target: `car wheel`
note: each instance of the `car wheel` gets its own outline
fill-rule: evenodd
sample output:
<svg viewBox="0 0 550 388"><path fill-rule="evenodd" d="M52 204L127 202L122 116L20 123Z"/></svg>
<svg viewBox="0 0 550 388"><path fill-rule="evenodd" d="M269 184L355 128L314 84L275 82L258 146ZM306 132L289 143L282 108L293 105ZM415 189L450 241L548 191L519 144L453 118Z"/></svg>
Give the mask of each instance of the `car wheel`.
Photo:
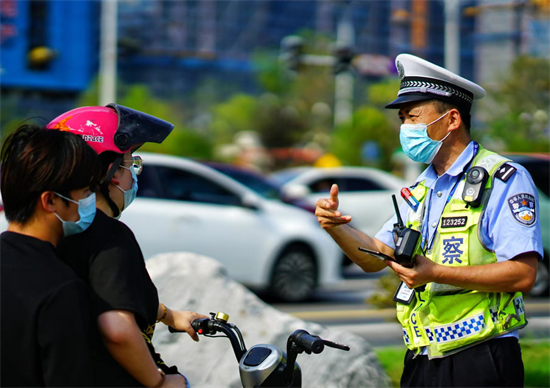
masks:
<svg viewBox="0 0 550 388"><path fill-rule="evenodd" d="M537 275L534 286L530 292L530 296L539 297L548 296L550 293L550 286L549 265L548 256L545 252L544 261L539 261L538 266Z"/></svg>
<svg viewBox="0 0 550 388"><path fill-rule="evenodd" d="M306 300L310 298L317 284L318 271L316 262L311 251L307 247L295 245L289 247L284 250L277 260L272 272L270 287L270 294L279 300L287 302L298 302Z"/></svg>

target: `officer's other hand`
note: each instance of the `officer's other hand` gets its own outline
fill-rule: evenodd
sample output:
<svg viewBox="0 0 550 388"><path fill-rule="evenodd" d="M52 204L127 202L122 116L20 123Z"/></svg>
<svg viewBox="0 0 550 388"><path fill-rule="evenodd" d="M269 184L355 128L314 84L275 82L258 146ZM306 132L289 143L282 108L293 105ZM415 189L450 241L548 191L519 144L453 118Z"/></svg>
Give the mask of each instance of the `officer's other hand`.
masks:
<svg viewBox="0 0 550 388"><path fill-rule="evenodd" d="M164 383L160 386L163 388L176 387L182 388L180 387L186 387L186 378L179 374L171 374L166 376Z"/></svg>
<svg viewBox="0 0 550 388"><path fill-rule="evenodd" d="M386 263L410 289L416 288L426 284L435 280L435 271L437 264L425 257L417 254L415 257L414 267L410 268L405 267L396 262L388 260L385 260Z"/></svg>
<svg viewBox="0 0 550 388"><path fill-rule="evenodd" d="M316 209L315 214L317 217L319 223L323 229L329 229L349 223L351 220L351 216L342 216L341 212L338 211L339 202L338 197L338 185L333 184L330 191L330 197L328 198L319 199L316 204Z"/></svg>

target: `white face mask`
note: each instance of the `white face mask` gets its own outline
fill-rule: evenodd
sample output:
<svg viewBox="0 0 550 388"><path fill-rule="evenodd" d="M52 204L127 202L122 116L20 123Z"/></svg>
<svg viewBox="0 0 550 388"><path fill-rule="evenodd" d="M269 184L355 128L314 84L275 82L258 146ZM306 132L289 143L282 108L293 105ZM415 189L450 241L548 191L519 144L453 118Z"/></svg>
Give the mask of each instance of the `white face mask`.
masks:
<svg viewBox="0 0 550 388"><path fill-rule="evenodd" d="M429 124L402 124L400 130L400 141L404 152L412 161L428 164L432 162L441 147L444 140L450 135L451 131L440 141L433 140L428 136L427 131L428 126L432 125L450 113L450 110Z"/></svg>
<svg viewBox="0 0 550 388"><path fill-rule="evenodd" d="M113 185L123 192L123 208L119 215L117 219L120 218L121 213L132 203L135 198L137 194L138 186L138 179L134 168L130 168L123 166L119 167L129 170L131 174L133 182L132 187L128 190L123 189L117 185Z"/></svg>
<svg viewBox="0 0 550 388"><path fill-rule="evenodd" d="M84 232L92 223L95 217L96 211L96 196L94 192L86 198L76 201L72 199L55 192L56 195L78 205L78 211L80 218L78 221L64 221L55 211L54 214L62 223L64 237Z"/></svg>

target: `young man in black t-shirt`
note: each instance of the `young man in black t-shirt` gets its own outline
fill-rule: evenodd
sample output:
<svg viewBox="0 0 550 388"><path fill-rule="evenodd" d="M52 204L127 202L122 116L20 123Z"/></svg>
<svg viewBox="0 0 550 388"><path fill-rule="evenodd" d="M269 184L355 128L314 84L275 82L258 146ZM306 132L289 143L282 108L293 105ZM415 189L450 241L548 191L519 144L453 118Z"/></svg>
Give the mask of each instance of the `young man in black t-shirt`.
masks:
<svg viewBox="0 0 550 388"><path fill-rule="evenodd" d="M0 235L1 265L1 351L0 382L2 386L21 386L90 387L92 383L88 349L89 309L86 286L56 254L56 246L62 236L84 231L95 216L95 196L89 189L95 178L97 158L81 138L69 133L49 131L26 124L7 138L2 150L1 188L6 218L10 223L7 231Z"/></svg>

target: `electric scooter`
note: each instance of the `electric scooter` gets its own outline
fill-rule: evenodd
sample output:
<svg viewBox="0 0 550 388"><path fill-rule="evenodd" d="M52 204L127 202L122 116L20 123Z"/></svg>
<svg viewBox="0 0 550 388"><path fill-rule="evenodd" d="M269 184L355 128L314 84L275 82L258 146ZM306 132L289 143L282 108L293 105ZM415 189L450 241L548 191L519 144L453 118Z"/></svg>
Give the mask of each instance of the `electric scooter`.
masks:
<svg viewBox="0 0 550 388"><path fill-rule="evenodd" d="M204 318L193 321L192 326L198 334L213 338L220 337L229 338L239 366L240 377L244 388L269 387L301 387L302 383L301 371L300 367L296 362L297 355L305 352L309 354L313 353L317 354L322 352L326 346L341 350L350 351L349 346L332 342L311 334L304 330L297 330L288 338L286 353L273 345L265 344L254 345L247 350L241 333L237 326L228 322L229 316L221 311L216 314L210 312L211 318ZM171 333L181 332L169 327ZM220 332L224 335L214 335Z"/></svg>

